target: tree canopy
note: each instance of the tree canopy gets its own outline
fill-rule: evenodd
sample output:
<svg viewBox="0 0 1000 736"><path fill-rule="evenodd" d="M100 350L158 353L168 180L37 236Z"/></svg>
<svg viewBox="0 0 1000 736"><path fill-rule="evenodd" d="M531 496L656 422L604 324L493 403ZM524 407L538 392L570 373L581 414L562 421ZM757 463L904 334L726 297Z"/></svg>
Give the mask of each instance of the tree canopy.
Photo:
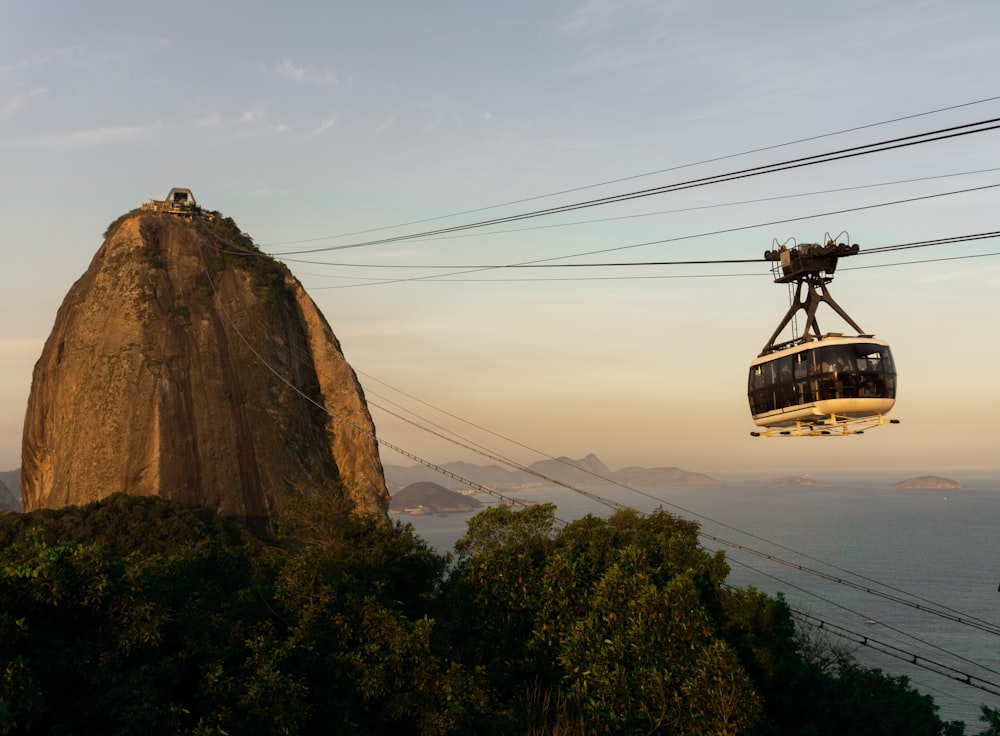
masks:
<svg viewBox="0 0 1000 736"><path fill-rule="evenodd" d="M727 566L723 553L710 554L698 544L698 524L664 513L619 512L607 519L589 516L557 529L553 506L489 508L472 519L453 556L437 554L406 525L350 513L337 494L316 493L290 505L278 523L278 537L264 539L205 510L150 498L115 496L89 506L0 517L0 734L217 734L652 734L962 734L965 727L940 721L933 701L900 678L862 667L846 655L817 658L801 642L784 599L726 586ZM996 712L983 712L989 726L996 732Z"/></svg>

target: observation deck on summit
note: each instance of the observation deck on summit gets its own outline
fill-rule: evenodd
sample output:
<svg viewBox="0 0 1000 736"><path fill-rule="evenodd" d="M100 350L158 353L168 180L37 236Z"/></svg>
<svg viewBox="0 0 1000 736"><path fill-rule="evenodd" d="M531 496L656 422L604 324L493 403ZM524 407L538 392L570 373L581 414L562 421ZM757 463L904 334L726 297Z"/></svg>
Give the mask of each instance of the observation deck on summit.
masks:
<svg viewBox="0 0 1000 736"><path fill-rule="evenodd" d="M189 218L204 214L203 210L197 203L191 190L186 188L172 188L164 201L152 198L142 205L141 209L178 215Z"/></svg>

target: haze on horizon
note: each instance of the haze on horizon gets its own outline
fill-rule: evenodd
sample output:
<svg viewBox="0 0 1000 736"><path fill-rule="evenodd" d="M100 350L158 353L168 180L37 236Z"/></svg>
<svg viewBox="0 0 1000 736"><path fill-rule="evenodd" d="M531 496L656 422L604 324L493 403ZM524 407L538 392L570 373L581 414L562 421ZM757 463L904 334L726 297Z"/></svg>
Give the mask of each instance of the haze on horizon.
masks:
<svg viewBox="0 0 1000 736"><path fill-rule="evenodd" d="M787 308L788 295L763 264L476 269L550 259L596 263L759 258L775 241L813 242L844 231L864 249L997 230L1000 131L466 232L333 250L321 250L650 188L1000 116L995 34L1000 8L992 1L813 5L728 3L726 12L703 4L557 0L494 6L441 4L241 4L239 12L181 0L168 8L109 2L98 8L12 3L0 32L0 220L4 225L0 350L0 470L20 465L21 427L34 364L64 296L97 251L108 222L174 186L191 188L201 205L231 217L265 250L289 266L327 317L366 390L380 439L433 462L489 461L410 424L408 419L531 464L543 454L581 457L592 451L611 467L673 465L705 473L745 469L783 474L830 469L899 469L912 475L1000 469L993 417L1000 409L996 307L1000 302L1000 240L992 239L843 260L830 292L864 328L890 343L899 368L898 424L851 438L755 440L745 395L746 371ZM408 459L383 446L383 463L408 464ZM827 316L823 328L838 332L839 318Z"/></svg>

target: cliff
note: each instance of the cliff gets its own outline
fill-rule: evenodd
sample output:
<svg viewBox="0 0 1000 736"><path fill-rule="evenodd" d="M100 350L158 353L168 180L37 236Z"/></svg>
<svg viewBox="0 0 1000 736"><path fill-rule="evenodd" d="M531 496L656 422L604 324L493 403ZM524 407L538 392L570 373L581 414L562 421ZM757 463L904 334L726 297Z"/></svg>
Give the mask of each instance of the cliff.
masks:
<svg viewBox="0 0 1000 736"><path fill-rule="evenodd" d="M67 294L34 371L24 427L21 485L24 511L88 503L118 492L204 505L230 517L266 524L289 495L332 486L338 479L361 512L385 513L389 503L373 425L360 385L326 319L287 268L261 253L231 220L212 212L190 216L135 210L113 223L88 269Z"/></svg>

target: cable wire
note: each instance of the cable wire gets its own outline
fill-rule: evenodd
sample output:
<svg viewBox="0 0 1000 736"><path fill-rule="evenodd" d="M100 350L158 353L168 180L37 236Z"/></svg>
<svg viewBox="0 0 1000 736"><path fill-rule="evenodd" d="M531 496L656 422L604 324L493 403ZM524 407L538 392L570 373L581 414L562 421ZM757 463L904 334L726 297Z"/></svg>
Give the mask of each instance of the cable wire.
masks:
<svg viewBox="0 0 1000 736"><path fill-rule="evenodd" d="M1000 96L994 96L890 119L806 137L783 143L760 147L736 153L724 155L635 175L626 176L594 184L580 186L540 195L531 196L497 204L470 209L454 213L335 235L264 244L267 247L299 244L352 236L426 223L543 199L664 173L745 156L844 134L964 108L999 100Z"/></svg>
<svg viewBox="0 0 1000 736"><path fill-rule="evenodd" d="M288 251L283 255L292 255L350 249L399 242L496 225L622 202L714 184L738 180L877 153L991 131L1000 128L1000 117L936 130L789 160L681 182L579 202L437 229L335 246Z"/></svg>

